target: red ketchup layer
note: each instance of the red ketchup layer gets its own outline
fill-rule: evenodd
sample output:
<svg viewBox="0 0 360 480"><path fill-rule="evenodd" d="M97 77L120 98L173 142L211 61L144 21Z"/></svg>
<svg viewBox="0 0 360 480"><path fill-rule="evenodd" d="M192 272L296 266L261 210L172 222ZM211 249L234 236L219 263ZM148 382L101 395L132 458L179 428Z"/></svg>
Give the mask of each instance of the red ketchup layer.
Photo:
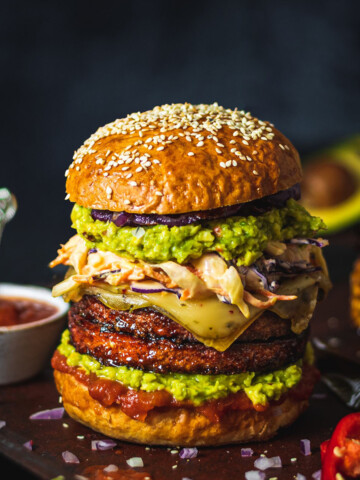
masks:
<svg viewBox="0 0 360 480"><path fill-rule="evenodd" d="M249 410L264 411L271 405L254 405L244 392L239 392L220 399L208 401L200 406L194 406L191 401L178 401L169 393L164 390L149 392L127 388L119 382L98 377L94 374L88 374L82 368L67 366L66 357L55 351L52 360L52 367L60 372L70 374L87 387L91 397L106 407L118 405L125 414L134 419L144 421L149 411L161 408L172 407L187 408L201 413L210 419L213 423L219 422L225 413L232 410ZM273 405L281 403L286 396L301 400L307 399L310 395L320 374L314 366L304 365L302 378L298 384L287 392L279 401L270 403Z"/></svg>

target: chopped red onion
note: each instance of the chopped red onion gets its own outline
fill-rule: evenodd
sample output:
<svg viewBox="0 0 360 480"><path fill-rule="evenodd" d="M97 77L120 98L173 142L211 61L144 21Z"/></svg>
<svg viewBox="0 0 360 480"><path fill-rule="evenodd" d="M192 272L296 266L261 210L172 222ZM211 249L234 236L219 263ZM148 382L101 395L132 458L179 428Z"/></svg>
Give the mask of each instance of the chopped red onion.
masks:
<svg viewBox="0 0 360 480"><path fill-rule="evenodd" d="M262 472L255 470L251 470L253 471L249 471L245 472L245 479L248 480L265 480L266 477L264 472Z"/></svg>
<svg viewBox="0 0 360 480"><path fill-rule="evenodd" d="M63 417L65 411L63 407L57 407L59 408L50 409L37 412L28 417L32 420L54 420L59 419Z"/></svg>
<svg viewBox="0 0 360 480"><path fill-rule="evenodd" d="M109 465L103 469L103 471L108 473L118 471L119 468L115 465L113 464L111 464Z"/></svg>
<svg viewBox="0 0 360 480"><path fill-rule="evenodd" d="M276 456L269 459L273 461L273 468L282 468L282 461L280 457L278 456Z"/></svg>
<svg viewBox="0 0 360 480"><path fill-rule="evenodd" d="M251 457L253 455L254 451L250 448L241 448L241 457Z"/></svg>
<svg viewBox="0 0 360 480"><path fill-rule="evenodd" d="M321 480L321 470L317 470L319 471L315 471L312 475L312 478L315 480Z"/></svg>
<svg viewBox="0 0 360 480"><path fill-rule="evenodd" d="M67 463L76 463L76 464L80 463L78 457L69 451L66 451L62 452L62 457L66 464Z"/></svg>
<svg viewBox="0 0 360 480"><path fill-rule="evenodd" d="M108 450L114 448L117 444L117 443L110 439L107 439L103 440L93 440L91 443L91 449L94 451L98 450L101 451Z"/></svg>
<svg viewBox="0 0 360 480"><path fill-rule="evenodd" d="M259 458L255 460L254 465L257 468L261 470L265 470L269 468L282 468L282 464L281 459L279 456L268 458L264 456Z"/></svg>
<svg viewBox="0 0 360 480"><path fill-rule="evenodd" d="M308 439L303 439L301 440L300 441L300 449L302 454L306 456L311 455L311 447L310 440Z"/></svg>
<svg viewBox="0 0 360 480"><path fill-rule="evenodd" d="M29 441L24 443L23 445L27 450L32 451L33 443L32 439L31 441L30 439Z"/></svg>
<svg viewBox="0 0 360 480"><path fill-rule="evenodd" d="M182 459L189 459L197 457L198 453L198 449L195 447L193 448L184 448L180 451L179 456Z"/></svg>
<svg viewBox="0 0 360 480"><path fill-rule="evenodd" d="M133 457L127 460L126 461L126 462L129 466L133 468L140 467L144 467L144 465L143 461L141 457Z"/></svg>
<svg viewBox="0 0 360 480"><path fill-rule="evenodd" d="M6 426L6 421L2 421L4 420L0 421L0 429Z"/></svg>
<svg viewBox="0 0 360 480"><path fill-rule="evenodd" d="M295 480L307 480L305 476L299 473L298 472L295 478Z"/></svg>

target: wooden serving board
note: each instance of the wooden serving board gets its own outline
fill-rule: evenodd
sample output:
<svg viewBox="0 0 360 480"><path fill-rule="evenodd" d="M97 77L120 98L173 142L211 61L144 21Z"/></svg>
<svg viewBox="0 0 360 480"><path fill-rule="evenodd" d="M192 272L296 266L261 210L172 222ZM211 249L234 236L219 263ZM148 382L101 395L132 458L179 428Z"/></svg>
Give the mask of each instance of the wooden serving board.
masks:
<svg viewBox="0 0 360 480"><path fill-rule="evenodd" d="M254 461L261 453L270 457L280 455L284 468L267 470L266 477L288 480L300 473L311 479L314 472L321 468L319 444L329 437L338 420L351 411L332 393L322 383L318 384L309 408L294 425L281 431L277 437L269 442L245 445L255 450L252 458L241 458L241 446L232 445L216 448L200 448L197 458L182 461L177 454L164 447L151 447L135 445L118 441L114 449L106 451L91 451L91 440L106 438L73 421L65 414L64 419L33 421L28 417L35 412L60 406L59 398L53 382L51 369L49 367L41 376L24 383L0 388L0 420L6 420L6 426L0 430L0 472L10 466L12 460L23 468L23 479L29 471L38 478L51 479L61 475L67 480L81 475L91 479L107 478L95 474L109 464L116 464L119 468L117 474L108 478L145 480L148 476L151 480L175 479L208 480L243 479L246 471L254 469ZM348 291L346 285L335 286L327 301L319 306L313 322L313 334L325 341L331 340L332 344L338 344L348 358L359 362L360 338L348 319ZM71 451L81 460L76 466L64 463L61 453L66 450ZM310 439L312 454L308 456L301 455L300 439ZM125 461L132 457L142 457L144 468L131 469ZM25 450L23 443L33 440L33 451Z"/></svg>

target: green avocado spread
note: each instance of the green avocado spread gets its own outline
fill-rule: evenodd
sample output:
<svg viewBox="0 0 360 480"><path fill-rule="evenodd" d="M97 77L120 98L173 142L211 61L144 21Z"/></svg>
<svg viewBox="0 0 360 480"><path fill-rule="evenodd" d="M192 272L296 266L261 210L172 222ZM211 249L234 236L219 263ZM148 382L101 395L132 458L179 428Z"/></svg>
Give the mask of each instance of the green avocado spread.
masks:
<svg viewBox="0 0 360 480"><path fill-rule="evenodd" d="M296 237L309 237L326 227L320 218L311 216L301 205L291 198L283 208L271 210L261 215L243 217L237 216L183 226L170 227L163 225L158 225L142 227L118 227L112 222L104 222L92 219L90 209L75 204L71 213L72 225L82 237L86 239L89 248L98 248L105 251L111 251L120 255L151 262L162 262L172 260L182 264L193 258L198 258L207 252L217 252L227 260L236 258L238 264L249 265L262 255L268 241L282 241Z"/></svg>
<svg viewBox="0 0 360 480"><path fill-rule="evenodd" d="M163 374L147 372L125 366L113 367L103 365L91 356L77 353L71 344L69 330L65 330L62 336L61 343L58 348L59 353L66 357L68 366L82 368L88 373L93 373L100 377L120 382L127 387L148 392L167 390L177 401L190 400L196 407L206 401L220 398L243 390L254 405L265 405L271 400L277 400L287 391L300 381L302 374L302 360L283 369L265 373L250 372L228 375L208 375L175 373Z"/></svg>

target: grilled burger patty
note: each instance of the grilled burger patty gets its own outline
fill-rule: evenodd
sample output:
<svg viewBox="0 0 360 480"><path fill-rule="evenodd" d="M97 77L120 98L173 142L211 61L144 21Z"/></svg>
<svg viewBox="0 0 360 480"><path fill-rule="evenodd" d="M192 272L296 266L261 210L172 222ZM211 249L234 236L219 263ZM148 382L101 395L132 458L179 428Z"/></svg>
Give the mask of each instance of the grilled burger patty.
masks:
<svg viewBox="0 0 360 480"><path fill-rule="evenodd" d="M303 357L308 336L308 330L299 335L291 333L287 335L276 335L285 331L276 324L272 335L271 327L267 326L266 338L259 338L260 332L254 327L252 340L244 341L244 336L224 352L220 352L199 342L183 328L165 316L146 309L132 313L112 310L103 305L93 297L88 297L73 305L69 313L69 326L72 342L79 353L90 355L105 365L116 366L126 365L126 366L160 373L231 374L252 371L269 371L279 369ZM268 318L267 322L270 326L273 322ZM151 333L146 336L146 331ZM137 323L140 328L136 329ZM265 322L264 318L260 323Z"/></svg>
<svg viewBox="0 0 360 480"><path fill-rule="evenodd" d="M159 337L169 339L176 343L199 343L193 335L186 329L163 314L150 308L140 309L130 312L110 309L94 296L86 295L78 302L71 307L69 316L79 325L85 320L95 323L100 323L103 331L116 332L129 334L139 338L156 340ZM289 320L281 318L270 311L266 311L250 325L236 342L268 341L270 339L292 336L291 326Z"/></svg>

